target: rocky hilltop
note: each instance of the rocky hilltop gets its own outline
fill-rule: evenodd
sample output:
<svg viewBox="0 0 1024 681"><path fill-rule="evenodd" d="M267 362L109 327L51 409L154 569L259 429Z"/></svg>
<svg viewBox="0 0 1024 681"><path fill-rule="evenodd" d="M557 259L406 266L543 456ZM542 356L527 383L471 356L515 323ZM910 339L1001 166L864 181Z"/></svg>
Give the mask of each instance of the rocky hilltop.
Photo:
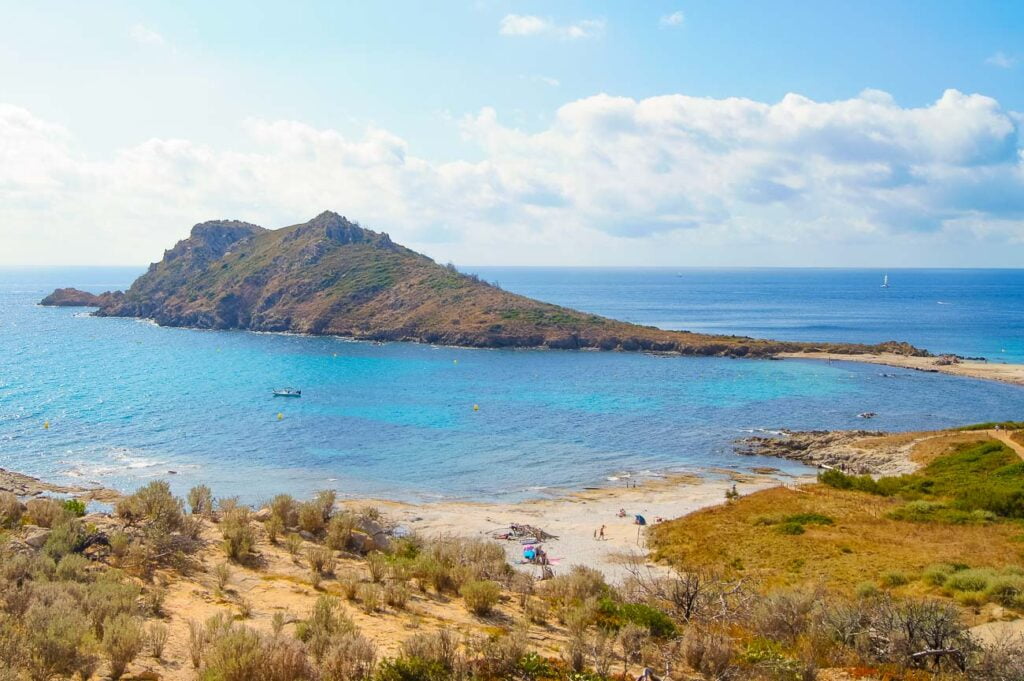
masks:
<svg viewBox="0 0 1024 681"><path fill-rule="evenodd" d="M336 213L327 211L307 222L274 230L239 221L209 221L194 226L189 237L170 249L125 291L97 296L67 288L56 291L41 304L97 306L96 315L148 318L162 325L218 329L241 329L345 336L365 340L412 341L481 347L536 347L667 352L693 355L770 356L783 352L825 351L847 354L870 352L924 353L906 344L893 342L876 346L794 343L669 331L612 320L516 295L394 243L387 234L366 229Z"/></svg>

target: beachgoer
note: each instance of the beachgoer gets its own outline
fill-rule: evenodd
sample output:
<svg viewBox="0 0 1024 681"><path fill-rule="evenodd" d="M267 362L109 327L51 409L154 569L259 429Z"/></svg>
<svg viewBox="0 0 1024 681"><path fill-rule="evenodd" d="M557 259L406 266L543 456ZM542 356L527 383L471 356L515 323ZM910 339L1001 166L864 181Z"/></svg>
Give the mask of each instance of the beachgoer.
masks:
<svg viewBox="0 0 1024 681"><path fill-rule="evenodd" d="M620 508L617 515L619 517L625 517L628 515L627 514L623 508Z"/></svg>
<svg viewBox="0 0 1024 681"><path fill-rule="evenodd" d="M604 540L605 538L605 525L601 525L599 532L599 536L598 534L600 540Z"/></svg>

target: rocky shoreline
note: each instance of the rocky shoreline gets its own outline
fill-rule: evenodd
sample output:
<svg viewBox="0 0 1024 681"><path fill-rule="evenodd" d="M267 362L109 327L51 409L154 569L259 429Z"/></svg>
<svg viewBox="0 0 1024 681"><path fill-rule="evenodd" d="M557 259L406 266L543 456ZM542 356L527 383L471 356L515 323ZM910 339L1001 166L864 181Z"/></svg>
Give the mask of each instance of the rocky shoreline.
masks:
<svg viewBox="0 0 1024 681"><path fill-rule="evenodd" d="M84 500L112 503L122 496L119 492L106 488L89 488L77 486L64 486L46 482L34 477L0 468L0 492L9 492L20 498L34 497L49 493L73 495Z"/></svg>
<svg viewBox="0 0 1024 681"><path fill-rule="evenodd" d="M778 436L752 436L735 441L735 452L741 455L774 457L797 461L813 467L841 470L848 473L862 475L899 475L913 472L918 466L910 457L910 451L917 440L895 440L883 432L863 430L841 431L792 431L782 430Z"/></svg>

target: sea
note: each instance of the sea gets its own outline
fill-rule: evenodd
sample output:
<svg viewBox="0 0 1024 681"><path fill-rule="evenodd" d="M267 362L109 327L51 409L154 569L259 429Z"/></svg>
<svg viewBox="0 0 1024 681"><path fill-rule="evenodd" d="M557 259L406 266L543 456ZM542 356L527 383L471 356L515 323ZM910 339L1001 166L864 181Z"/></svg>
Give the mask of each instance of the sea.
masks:
<svg viewBox="0 0 1024 681"><path fill-rule="evenodd" d="M43 308L36 303L58 285L96 292L127 287L143 268L0 269L0 466L61 482L132 489L153 479L167 479L179 493L202 481L217 494L255 503L281 491L303 496L327 487L347 496L427 501L444 499L512 501L684 472L720 477L725 469L779 468L785 475L809 472L799 464L735 454L736 439L786 429L925 429L1024 417L1024 387L850 362L671 357L617 352L467 349L407 343L376 344L331 337L164 328L143 320L91 318L88 308ZM463 267L513 292L611 317L664 328L796 340L875 342L900 339L932 351L1024 363L1024 270L688 269L634 269ZM273 397L273 388L301 388L302 398ZM857 416L866 411L878 413L870 422Z"/></svg>

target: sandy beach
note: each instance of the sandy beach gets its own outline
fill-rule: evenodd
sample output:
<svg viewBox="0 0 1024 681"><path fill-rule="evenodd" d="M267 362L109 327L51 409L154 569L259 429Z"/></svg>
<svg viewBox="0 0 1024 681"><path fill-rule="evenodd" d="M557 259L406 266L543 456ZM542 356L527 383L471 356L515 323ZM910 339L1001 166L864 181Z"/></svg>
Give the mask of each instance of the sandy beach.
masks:
<svg viewBox="0 0 1024 681"><path fill-rule="evenodd" d="M951 364L940 362L941 357L922 357L893 354L865 354L851 355L821 352L804 352L800 353L781 353L779 357L785 358L870 363L934 373L943 373L957 376L984 379L1020 385L1024 385L1024 364L1002 363L963 359Z"/></svg>
<svg viewBox="0 0 1024 681"><path fill-rule="evenodd" d="M567 493L560 497L505 504L446 502L415 504L376 499L346 500L344 504L352 509L373 505L398 525L428 536L447 534L486 537L502 533L513 523L533 525L559 538L543 544L556 574L564 573L574 564L599 568L611 582L617 582L629 575L628 566L646 560L646 528L635 525L635 515L642 515L650 526L656 523L658 518L673 519L702 508L725 502L725 492L735 484L737 492L743 495L778 485L808 483L812 478L796 478L773 474L757 475L717 469L716 476L678 475L640 483L635 487L607 487ZM537 566L521 565L522 545L518 540L502 541L512 564L525 571L540 574ZM594 538L604 525L604 540ZM626 517L619 517L620 508L626 512Z"/></svg>

